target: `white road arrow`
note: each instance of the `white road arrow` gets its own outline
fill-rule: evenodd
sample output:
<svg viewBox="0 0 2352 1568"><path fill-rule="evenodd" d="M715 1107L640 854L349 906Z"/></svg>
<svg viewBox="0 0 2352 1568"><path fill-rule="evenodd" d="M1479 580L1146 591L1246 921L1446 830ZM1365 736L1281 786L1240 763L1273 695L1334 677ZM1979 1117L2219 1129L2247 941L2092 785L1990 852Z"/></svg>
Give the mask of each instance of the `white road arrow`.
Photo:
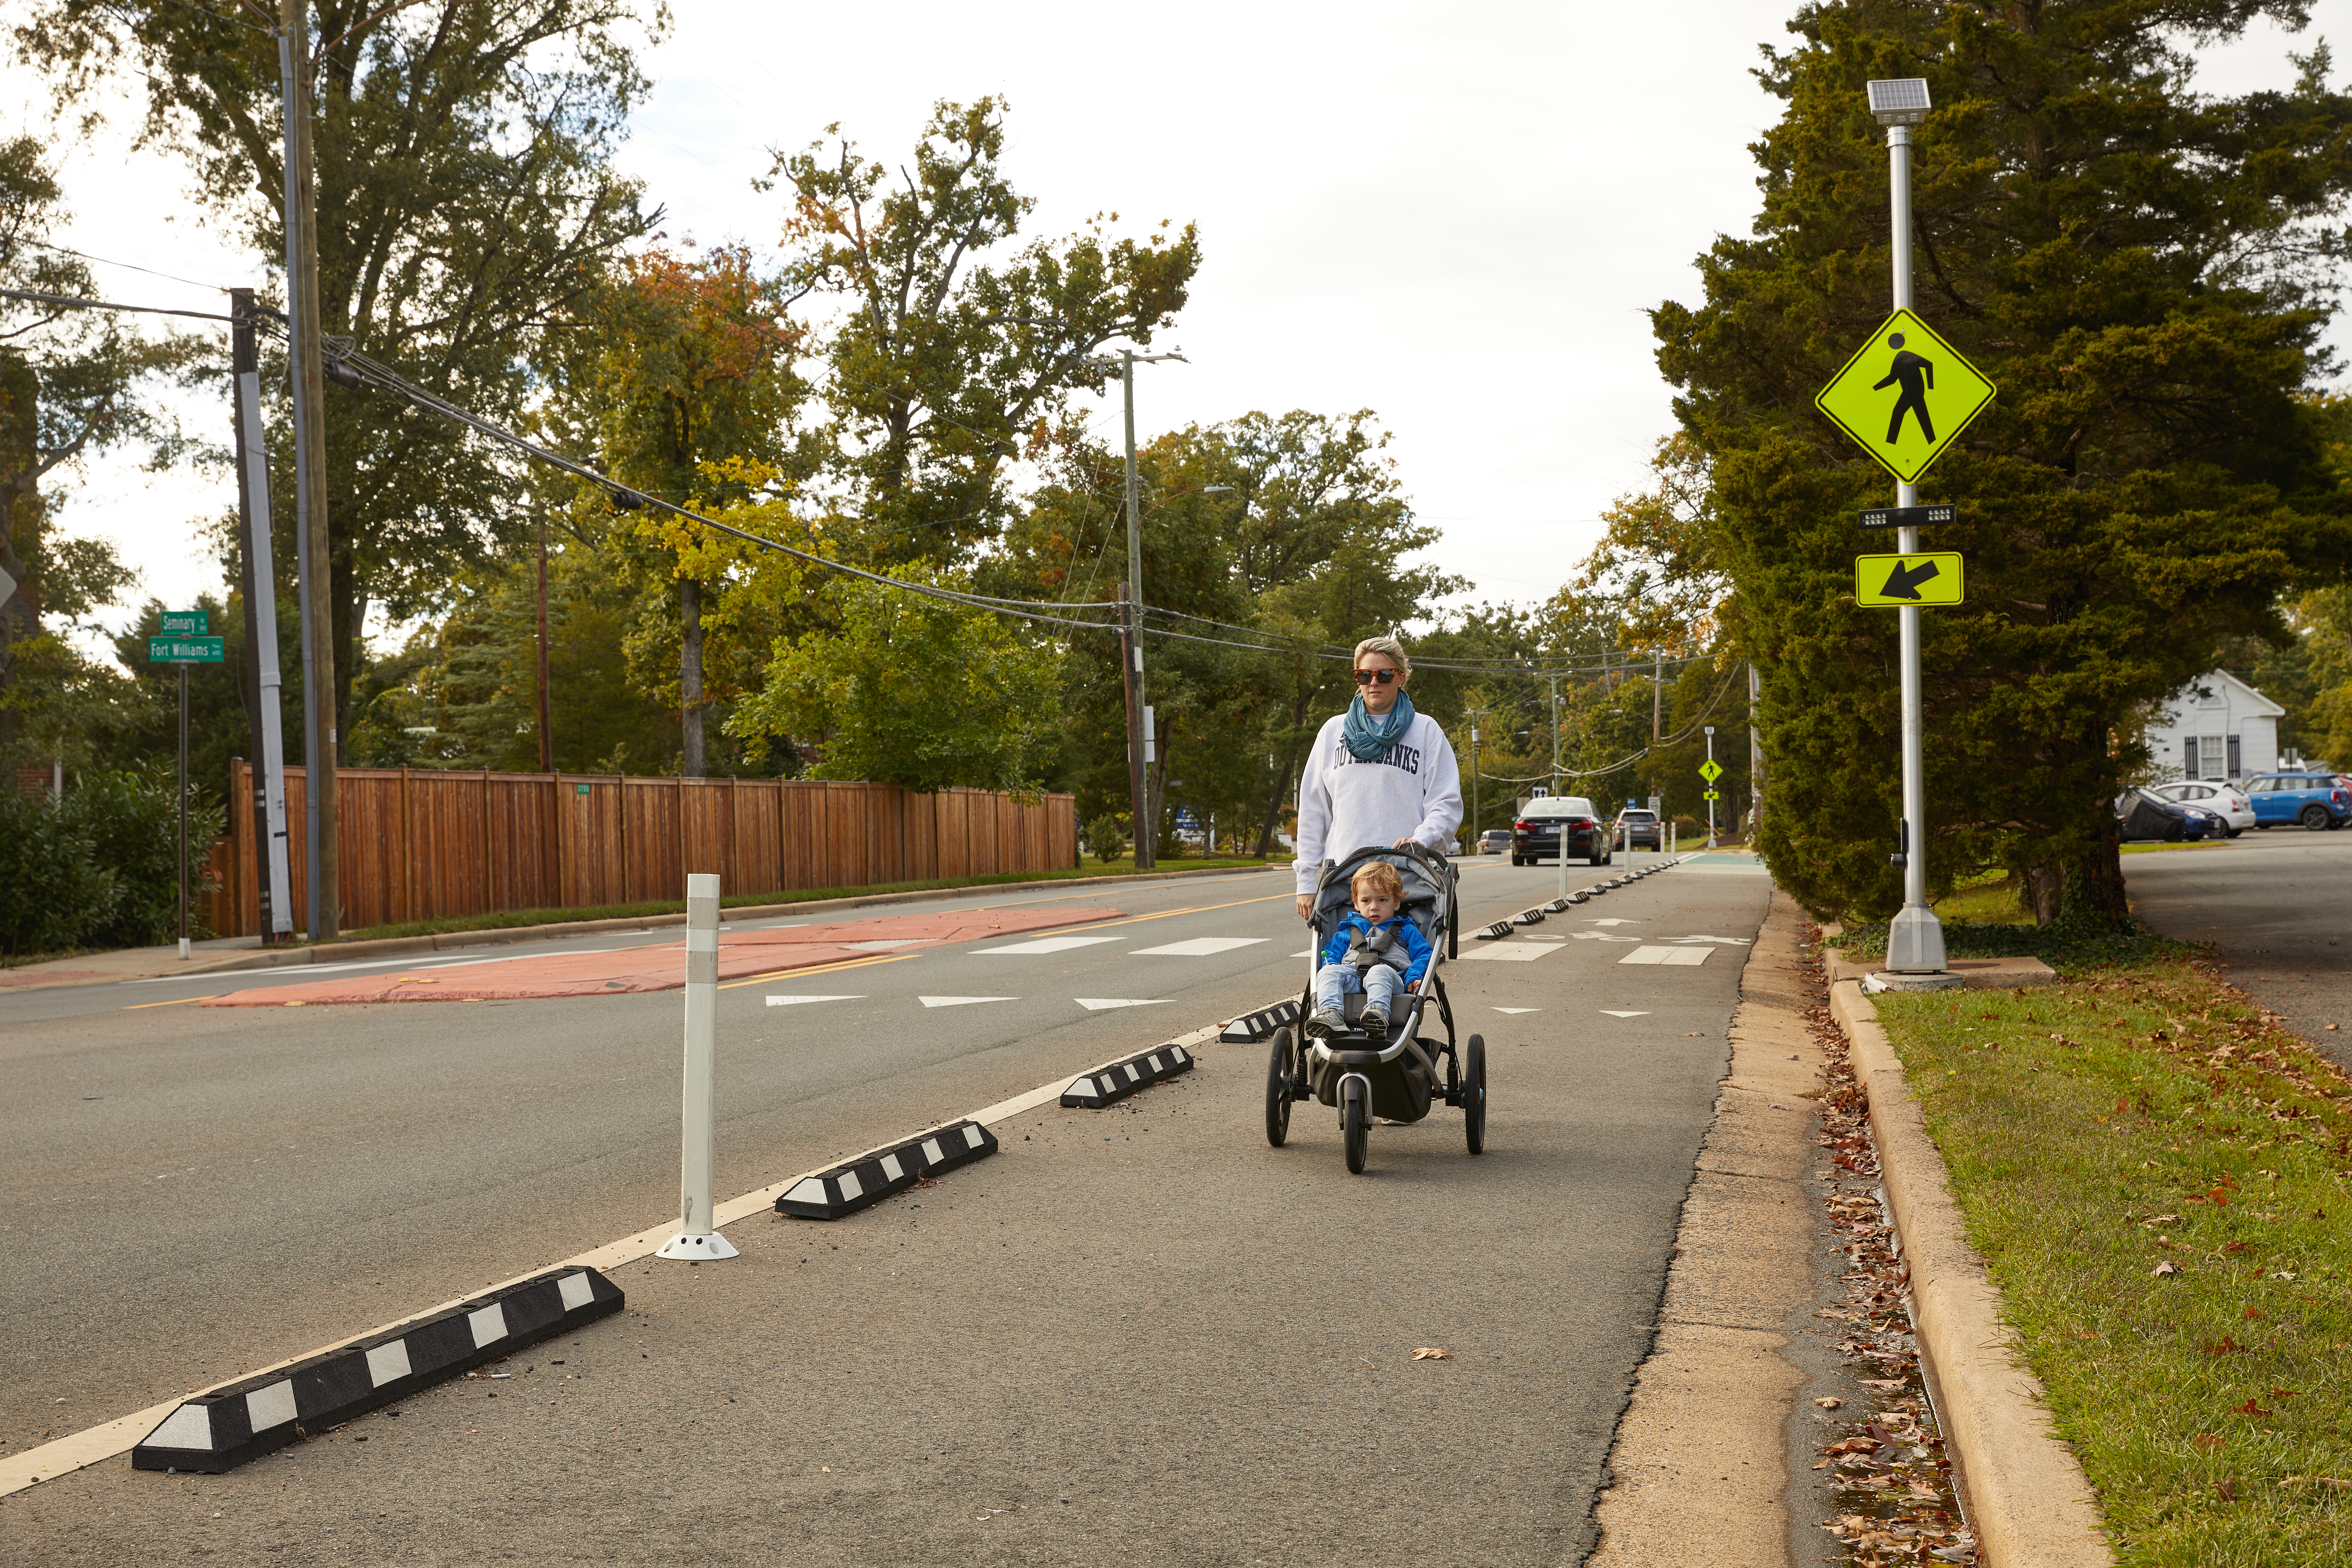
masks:
<svg viewBox="0 0 2352 1568"><path fill-rule="evenodd" d="M1499 1013L1509 1015L1518 1015L1527 1014L1540 1010L1534 1008L1503 1007L1498 1006L1492 1009Z"/></svg>
<svg viewBox="0 0 2352 1568"><path fill-rule="evenodd" d="M976 1004L1016 1000L1020 998L1010 996L943 996L923 995L918 998L925 1008L954 1006Z"/></svg>
<svg viewBox="0 0 2352 1568"><path fill-rule="evenodd" d="M863 995L803 995L770 994L765 999L767 1006L781 1006L842 1000L863 999Z"/></svg>
<svg viewBox="0 0 2352 1568"><path fill-rule="evenodd" d="M1616 918L1596 918L1589 920L1588 923L1612 927L1630 923L1642 923L1638 921Z"/></svg>
<svg viewBox="0 0 2352 1568"><path fill-rule="evenodd" d="M1077 1005L1091 1011L1129 1007L1143 1005L1163 1005L1171 999L1074 998Z"/></svg>
<svg viewBox="0 0 2352 1568"><path fill-rule="evenodd" d="M1649 1016L1647 1012L1610 1010L1602 1009L1603 1015L1622 1018L1627 1018L1637 1016Z"/></svg>

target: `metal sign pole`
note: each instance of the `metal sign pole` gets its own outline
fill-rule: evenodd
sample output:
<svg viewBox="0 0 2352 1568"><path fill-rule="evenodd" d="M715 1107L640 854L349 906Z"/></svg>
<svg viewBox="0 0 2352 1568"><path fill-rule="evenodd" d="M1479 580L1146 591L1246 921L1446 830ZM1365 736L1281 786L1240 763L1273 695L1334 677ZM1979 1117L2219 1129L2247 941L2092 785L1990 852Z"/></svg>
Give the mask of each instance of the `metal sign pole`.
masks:
<svg viewBox="0 0 2352 1568"><path fill-rule="evenodd" d="M1714 725L1704 727L1706 739L1707 762L1710 765L1706 805L1708 816L1707 848L1713 851L1717 847L1716 795L1719 793L1714 788L1715 776L1711 766L1714 763L1713 743Z"/></svg>
<svg viewBox="0 0 2352 1568"><path fill-rule="evenodd" d="M1905 885L1905 902L1891 924L1885 968L1901 973L1940 973L1946 969L1945 945L1939 921L1927 901L1926 852L1919 607L1907 604L1898 608L1903 816L1898 844ZM1889 156L1892 280L1895 310L1910 310L1913 304L1910 179L1912 149L1910 126L1899 124L1886 127ZM1920 550L1916 527L1899 528L1897 550L1907 556ZM1895 507L1911 509L1918 504L1916 484L1897 482Z"/></svg>
<svg viewBox="0 0 2352 1568"><path fill-rule="evenodd" d="M187 791L188 756L188 665L184 662L179 665L178 784L178 847L179 888L178 956L184 961L192 956L188 927L188 874Z"/></svg>

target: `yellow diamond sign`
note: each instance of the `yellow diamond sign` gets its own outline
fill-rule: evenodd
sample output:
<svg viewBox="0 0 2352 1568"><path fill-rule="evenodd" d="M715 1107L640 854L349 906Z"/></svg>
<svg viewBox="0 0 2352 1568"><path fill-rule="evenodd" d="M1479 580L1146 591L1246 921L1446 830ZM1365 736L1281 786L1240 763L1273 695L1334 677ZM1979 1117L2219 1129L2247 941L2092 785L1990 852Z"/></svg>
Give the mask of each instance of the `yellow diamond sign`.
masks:
<svg viewBox="0 0 2352 1568"><path fill-rule="evenodd" d="M1698 771L1703 779L1711 784L1720 777L1723 771L1720 765L1710 757L1700 767Z"/></svg>
<svg viewBox="0 0 2352 1568"><path fill-rule="evenodd" d="M1994 385L1908 310L1899 310L1888 318L1815 398L1816 405L1901 481L1914 483L1995 395Z"/></svg>

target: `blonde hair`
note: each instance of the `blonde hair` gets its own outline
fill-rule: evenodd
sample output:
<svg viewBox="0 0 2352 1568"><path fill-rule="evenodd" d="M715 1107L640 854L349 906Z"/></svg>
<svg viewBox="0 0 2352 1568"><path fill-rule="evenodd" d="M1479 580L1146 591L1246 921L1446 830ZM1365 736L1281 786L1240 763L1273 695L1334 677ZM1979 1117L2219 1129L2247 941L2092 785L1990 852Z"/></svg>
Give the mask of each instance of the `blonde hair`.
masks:
<svg viewBox="0 0 2352 1568"><path fill-rule="evenodd" d="M1362 866L1353 874L1350 883L1351 896L1360 897L1369 884L1374 892L1386 895L1402 906L1404 893L1402 879L1396 867L1384 861L1372 861Z"/></svg>
<svg viewBox="0 0 2352 1568"><path fill-rule="evenodd" d="M1411 672L1410 661L1402 644L1393 636L1381 635L1364 638L1356 646L1351 662L1351 669L1359 668L1364 656L1369 653L1380 655L1389 659L1397 667L1400 680L1409 679Z"/></svg>

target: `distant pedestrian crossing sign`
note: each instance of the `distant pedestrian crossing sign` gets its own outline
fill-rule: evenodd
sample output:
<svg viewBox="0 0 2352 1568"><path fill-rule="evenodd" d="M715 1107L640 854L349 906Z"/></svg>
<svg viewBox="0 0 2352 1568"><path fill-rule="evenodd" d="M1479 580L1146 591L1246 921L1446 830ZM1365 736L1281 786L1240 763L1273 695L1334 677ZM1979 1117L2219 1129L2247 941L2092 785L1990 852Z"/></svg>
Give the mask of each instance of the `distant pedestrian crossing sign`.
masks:
<svg viewBox="0 0 2352 1568"><path fill-rule="evenodd" d="M1723 770L1720 764L1710 757L1700 765L1698 771L1702 778L1711 785L1721 776Z"/></svg>
<svg viewBox="0 0 2352 1568"><path fill-rule="evenodd" d="M1909 310L1899 310L1890 315L1818 395L1815 405L1901 481L1914 483L1995 396L1995 386Z"/></svg>

